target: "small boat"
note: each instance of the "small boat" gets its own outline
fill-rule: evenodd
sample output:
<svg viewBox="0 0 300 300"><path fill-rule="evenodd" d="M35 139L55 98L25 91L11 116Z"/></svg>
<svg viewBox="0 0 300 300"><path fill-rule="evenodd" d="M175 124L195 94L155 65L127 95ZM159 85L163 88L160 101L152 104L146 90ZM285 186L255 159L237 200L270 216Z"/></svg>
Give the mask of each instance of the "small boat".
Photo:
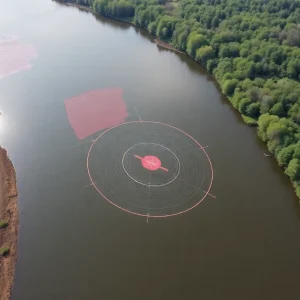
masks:
<svg viewBox="0 0 300 300"><path fill-rule="evenodd" d="M272 156L271 155L264 153L264 156L268 157Z"/></svg>

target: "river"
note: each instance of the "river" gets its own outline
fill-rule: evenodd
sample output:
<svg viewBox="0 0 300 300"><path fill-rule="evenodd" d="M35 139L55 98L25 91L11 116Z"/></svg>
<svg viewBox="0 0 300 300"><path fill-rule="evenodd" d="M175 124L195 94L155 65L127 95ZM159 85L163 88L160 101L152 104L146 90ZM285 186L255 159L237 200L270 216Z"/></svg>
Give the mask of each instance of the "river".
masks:
<svg viewBox="0 0 300 300"><path fill-rule="evenodd" d="M147 33L131 26L46 0L8 1L1 0L0 21L0 35L15 35L34 46L38 54L31 62L34 67L0 80L0 105L1 115L0 144L8 150L16 169L18 179L20 220L18 254L12 300L62 300L103 299L107 300L172 299L246 300L259 299L299 299L300 249L300 209L291 185L272 157L265 157L266 148L258 139L254 129L245 125L226 99L211 76L188 57L159 48ZM165 123L187 132L204 146L213 164L214 178L210 194L195 208L183 214L167 218L146 218L126 213L104 200L90 184L86 161L91 139L95 139L100 133L79 141L71 128L65 109L64 100L91 90L122 87L128 112L128 121L138 120L134 106L142 119ZM114 164L114 158L107 155L107 162Z"/></svg>

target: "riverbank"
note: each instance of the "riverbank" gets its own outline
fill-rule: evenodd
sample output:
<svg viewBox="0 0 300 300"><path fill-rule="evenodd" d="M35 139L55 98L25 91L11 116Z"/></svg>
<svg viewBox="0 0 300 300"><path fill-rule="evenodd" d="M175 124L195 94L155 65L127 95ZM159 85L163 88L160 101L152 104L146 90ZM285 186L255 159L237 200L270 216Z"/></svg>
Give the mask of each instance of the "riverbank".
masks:
<svg viewBox="0 0 300 300"><path fill-rule="evenodd" d="M6 150L0 147L0 222L2 228L0 228L0 247L7 247L8 251L6 255L0 257L0 300L9 300L10 298L14 277L15 265L17 257L17 247L18 225L18 213L17 196L16 177L15 170L12 163L7 154Z"/></svg>
<svg viewBox="0 0 300 300"><path fill-rule="evenodd" d="M186 54L185 53L173 47L172 45L162 41L156 38L154 41L157 45L166 49L182 54Z"/></svg>
<svg viewBox="0 0 300 300"><path fill-rule="evenodd" d="M154 36L154 42L160 47L185 54L212 74L216 82L235 110L239 111L244 122L249 125L258 127L257 133L277 162L294 186L296 194L300 199L300 144L299 139L300 129L299 112L300 102L296 100L300 95L300 83L298 82L297 71L290 68L295 62L295 58L289 54L295 50L293 45L283 47L279 38L276 44L271 41L265 41L263 49L258 42L255 47L250 47L245 41L249 40L248 32L244 29L240 30L238 26L231 28L230 22L237 23L237 19L233 16L227 15L225 10L219 4L195 4L194 9L198 10L201 6L207 12L216 6L224 13L225 18L216 19L217 24L224 21L225 27L213 26L213 30L209 24L194 24L193 19L189 21L189 11L183 4L180 16L174 12L179 12L173 4L152 6L146 1L143 6L138 6L133 2L129 1L126 7L118 6L119 11L107 4L103 6L101 1L93 0L85 9L118 21L124 21L117 16L127 16L125 22L147 31ZM270 53L265 53L266 47L273 47L284 53L278 65L273 62L274 58ZM261 15L259 10L255 12L246 6L244 10L251 14L257 14L266 21L264 26L266 31L271 30L268 25L268 19L265 15ZM254 39L262 39L258 27L252 34ZM70 5L83 9L81 5L64 0ZM267 62L263 65L258 59L252 60L256 55ZM135 20L134 24L127 20ZM160 39L172 42L170 44Z"/></svg>

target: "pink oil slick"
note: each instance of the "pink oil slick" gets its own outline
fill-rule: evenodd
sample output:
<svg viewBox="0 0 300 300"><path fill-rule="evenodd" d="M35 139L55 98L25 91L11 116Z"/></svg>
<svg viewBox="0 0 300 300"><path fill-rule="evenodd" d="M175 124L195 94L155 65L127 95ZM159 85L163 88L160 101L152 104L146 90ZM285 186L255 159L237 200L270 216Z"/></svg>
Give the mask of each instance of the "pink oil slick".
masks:
<svg viewBox="0 0 300 300"><path fill-rule="evenodd" d="M141 157L137 155L133 155L137 158L141 160L142 166L146 169L147 169L151 171L155 171L159 169L161 169L167 172L169 170L163 167L162 168L161 162L159 158L155 156L148 155L144 157Z"/></svg>
<svg viewBox="0 0 300 300"><path fill-rule="evenodd" d="M32 66L30 62L31 59L37 56L37 53L34 47L30 44L21 42L17 36L11 36L7 37L0 37L0 79L4 78L11 75L27 69L30 69Z"/></svg>
<svg viewBox="0 0 300 300"><path fill-rule="evenodd" d="M149 170L156 170L160 168L161 166L161 162L157 157L153 156L145 156L144 158L143 156L142 163L143 167Z"/></svg>
<svg viewBox="0 0 300 300"><path fill-rule="evenodd" d="M118 125L123 123L128 115L127 112L125 103L123 99L123 91L119 88L111 88L113 89L93 90L65 100L65 105L69 121L76 135L79 139L83 139L103 129Z"/></svg>

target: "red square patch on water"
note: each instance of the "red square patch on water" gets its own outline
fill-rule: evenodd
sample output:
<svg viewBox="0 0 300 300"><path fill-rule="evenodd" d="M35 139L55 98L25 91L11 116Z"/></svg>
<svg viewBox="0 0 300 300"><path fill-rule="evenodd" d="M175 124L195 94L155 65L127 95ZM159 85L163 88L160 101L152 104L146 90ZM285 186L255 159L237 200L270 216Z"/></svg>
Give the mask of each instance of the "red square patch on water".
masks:
<svg viewBox="0 0 300 300"><path fill-rule="evenodd" d="M76 135L79 139L83 139L103 129L111 127L123 123L128 115L123 97L123 90L119 88L112 88L114 89L93 90L77 96L65 100L65 105L69 121Z"/></svg>

